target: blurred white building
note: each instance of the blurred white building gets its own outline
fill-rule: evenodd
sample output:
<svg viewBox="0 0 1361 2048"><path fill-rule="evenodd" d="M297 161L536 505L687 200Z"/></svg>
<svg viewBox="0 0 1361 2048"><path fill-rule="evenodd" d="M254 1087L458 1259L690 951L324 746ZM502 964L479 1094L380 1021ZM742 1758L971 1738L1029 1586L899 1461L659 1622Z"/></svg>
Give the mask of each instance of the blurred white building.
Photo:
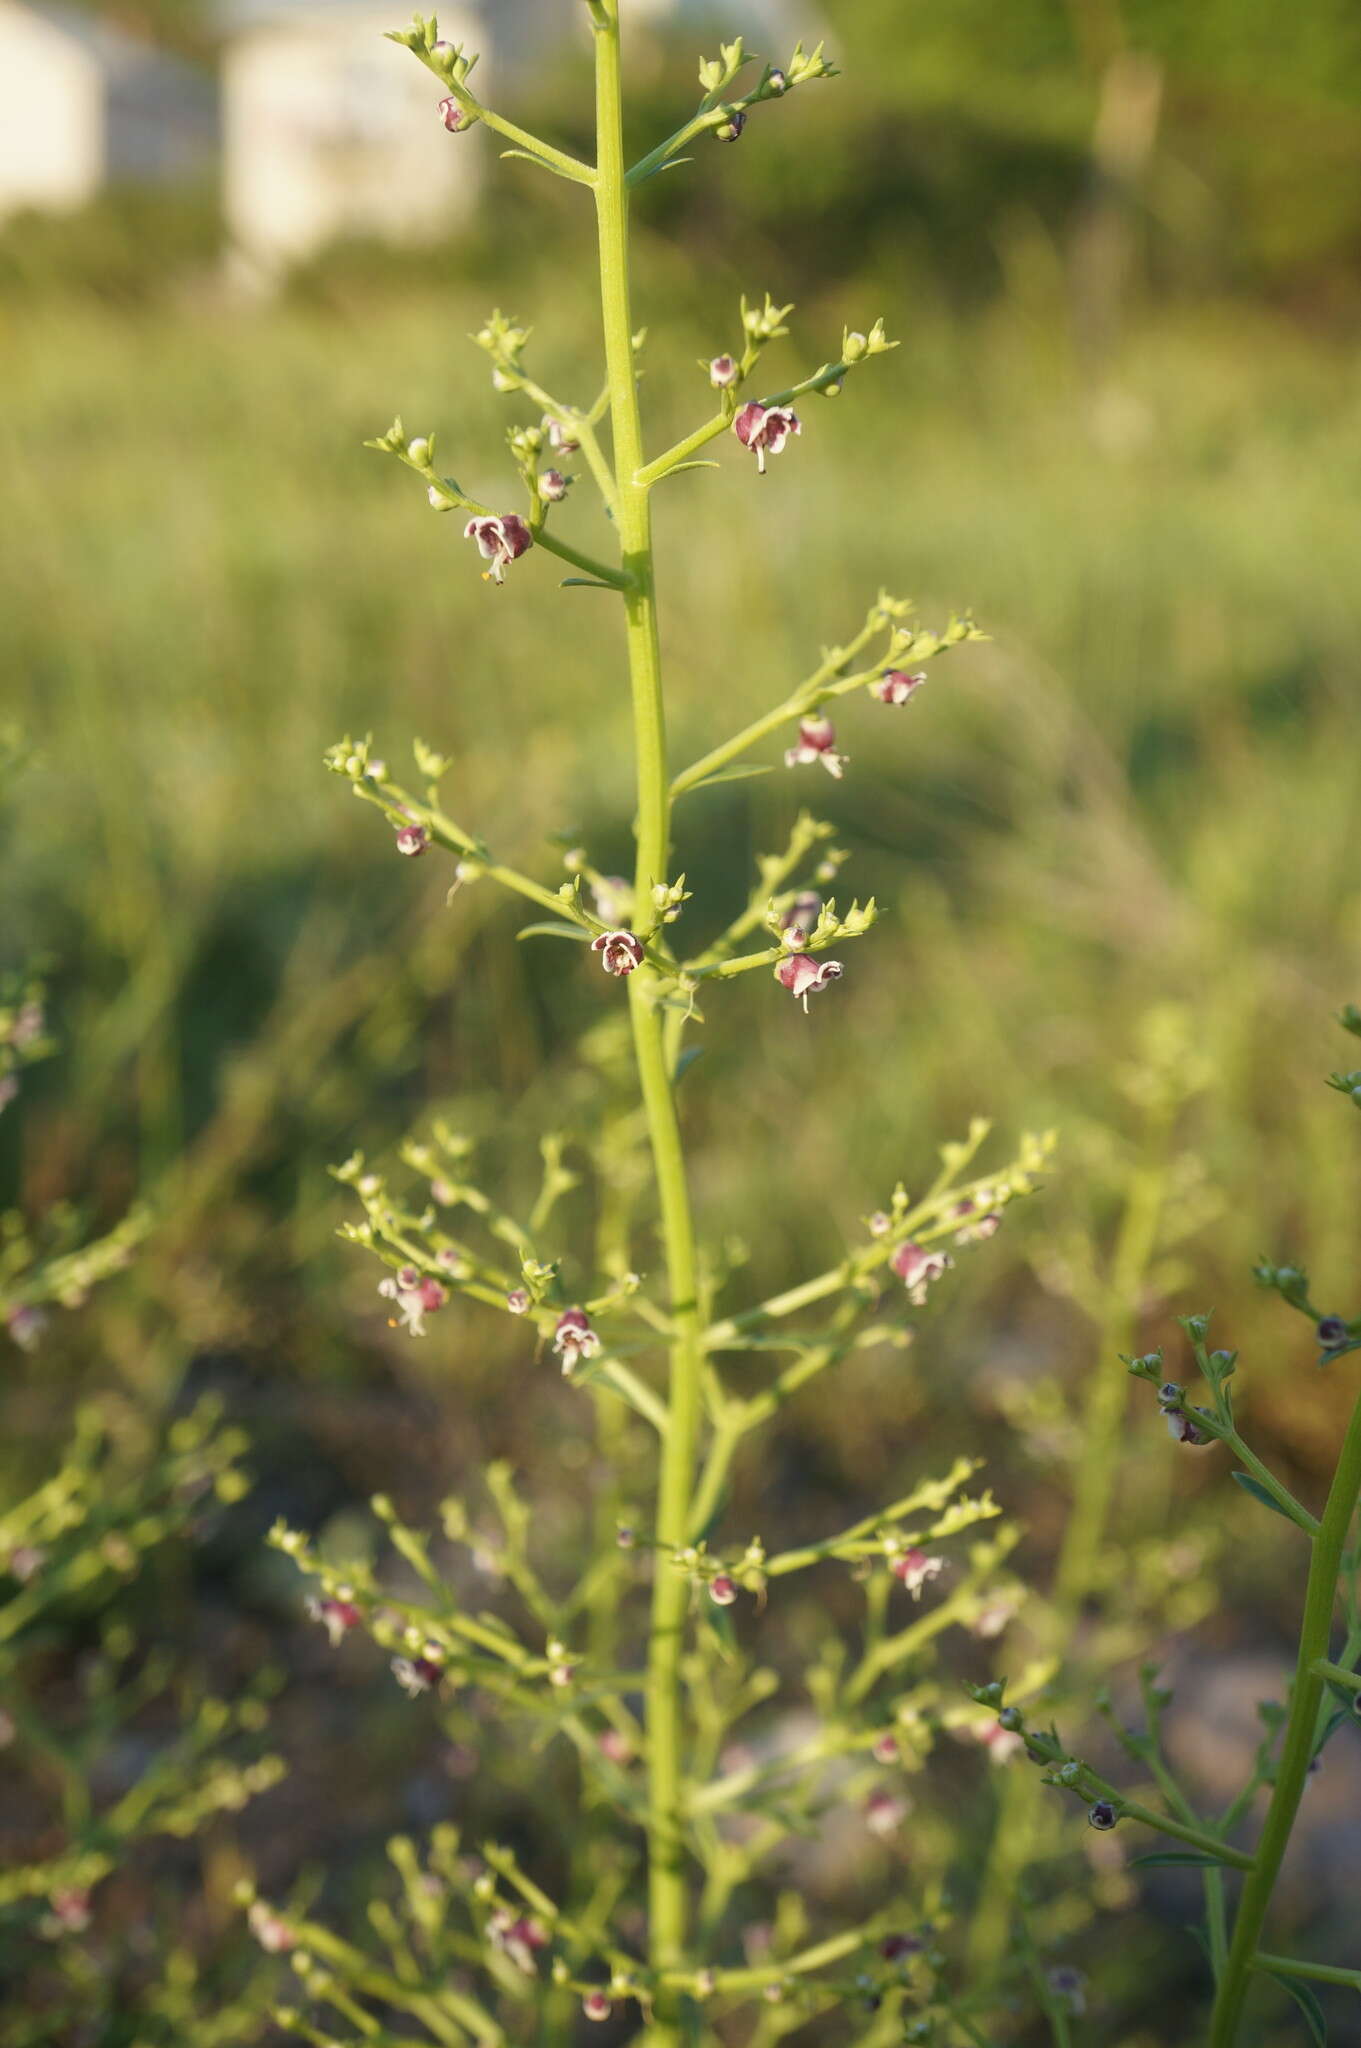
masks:
<svg viewBox="0 0 1361 2048"><path fill-rule="evenodd" d="M208 76L77 9L0 0L0 218L25 208L64 210L79 208L110 183L177 183L206 173L212 167L217 145L216 94Z"/></svg>
<svg viewBox="0 0 1361 2048"><path fill-rule="evenodd" d="M484 136L477 130L451 136L439 121L440 84L407 50L384 39L384 31L404 25L410 12L392 0L238 0L222 14L223 191L227 226L239 259L266 277L340 236L356 234L410 242L439 238L471 207L478 191ZM477 48L481 25L474 10L441 8L441 33Z"/></svg>

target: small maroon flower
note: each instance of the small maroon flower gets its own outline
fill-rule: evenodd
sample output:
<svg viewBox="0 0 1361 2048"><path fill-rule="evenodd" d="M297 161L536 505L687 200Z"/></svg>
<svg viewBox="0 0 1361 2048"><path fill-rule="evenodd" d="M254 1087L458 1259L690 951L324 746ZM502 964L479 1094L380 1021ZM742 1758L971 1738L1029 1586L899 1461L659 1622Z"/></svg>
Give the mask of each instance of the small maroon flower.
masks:
<svg viewBox="0 0 1361 2048"><path fill-rule="evenodd" d="M611 2002L604 1992L597 1990L587 1992L582 2001L582 2012L589 2021L602 2022L610 2017L612 2010Z"/></svg>
<svg viewBox="0 0 1361 2048"><path fill-rule="evenodd" d="M591 950L602 955L602 966L607 973L621 978L633 973L645 957L644 947L634 934L621 928L599 934L591 943Z"/></svg>
<svg viewBox="0 0 1361 2048"><path fill-rule="evenodd" d="M491 580L499 585L504 582L505 570L533 545L533 537L527 525L516 513L486 515L474 518L465 526L465 538L475 538L480 554L492 565L484 574L484 580Z"/></svg>
<svg viewBox="0 0 1361 2048"><path fill-rule="evenodd" d="M399 1312L398 1317L389 1319L391 1327L403 1327L413 1336L425 1336L424 1317L441 1309L449 1299L448 1292L439 1281L422 1276L414 1266L407 1265L399 1268L396 1274L379 1283L378 1292L385 1298L396 1302Z"/></svg>
<svg viewBox="0 0 1361 2048"><path fill-rule="evenodd" d="M1317 1341L1322 1349L1329 1350L1340 1349L1350 1341L1350 1328L1343 1319L1334 1315L1322 1317L1317 1325L1316 1332Z"/></svg>
<svg viewBox="0 0 1361 2048"><path fill-rule="evenodd" d="M399 1656L392 1660L391 1669L401 1689L411 1698L416 1698L438 1685L443 1674L442 1664L434 1657L427 1653L411 1658Z"/></svg>
<svg viewBox="0 0 1361 2048"><path fill-rule="evenodd" d="M395 842L397 851L407 857L418 857L428 850L430 843L429 833L424 826L413 824L402 828L397 832Z"/></svg>
<svg viewBox="0 0 1361 2048"><path fill-rule="evenodd" d="M867 1225L870 1235L876 1239L886 1236L892 1228L892 1220L887 1212L876 1211L868 1219Z"/></svg>
<svg viewBox="0 0 1361 2048"><path fill-rule="evenodd" d="M718 1606L731 1606L738 1598L738 1586L729 1574L720 1573L710 1583L708 1589L710 1600Z"/></svg>
<svg viewBox="0 0 1361 2048"><path fill-rule="evenodd" d="M10 1309L6 1315L5 1324L9 1337L21 1350L31 1351L37 1348L49 1320L46 1311L38 1307L27 1305L20 1305Z"/></svg>
<svg viewBox="0 0 1361 2048"><path fill-rule="evenodd" d="M70 1887L56 1890L50 1895L49 1902L52 1913L58 1926L62 1931L76 1933L83 1932L89 1926L91 1919L90 1892L84 1888Z"/></svg>
<svg viewBox="0 0 1361 2048"><path fill-rule="evenodd" d="M818 715L800 720L798 744L785 752L785 766L790 767L820 763L836 780L842 777L848 758L835 750L835 729L831 721Z"/></svg>
<svg viewBox="0 0 1361 2048"><path fill-rule="evenodd" d="M361 1611L350 1599L335 1596L324 1598L312 1598L307 1601L305 1610L309 1618L325 1626L332 1648L337 1647L349 1630L359 1625L362 1619Z"/></svg>
<svg viewBox="0 0 1361 2048"><path fill-rule="evenodd" d="M1164 1413L1168 1429L1173 1439L1192 1447L1204 1447L1210 1440L1193 1418L1193 1411L1166 1409Z"/></svg>
<svg viewBox="0 0 1361 2048"><path fill-rule="evenodd" d="M1092 1805L1088 1813L1089 1825L1099 1831L1109 1831L1115 1827L1119 1817L1115 1806L1109 1801L1101 1800Z"/></svg>
<svg viewBox="0 0 1361 2048"><path fill-rule="evenodd" d="M622 1766L632 1761L634 1754L633 1746L625 1735L619 1731L611 1728L604 1731L599 1738L599 1748L602 1755L610 1762L618 1766Z"/></svg>
<svg viewBox="0 0 1361 2048"><path fill-rule="evenodd" d="M732 142L739 138L746 126L747 114L743 110L735 109L723 123L714 130L716 139L726 142Z"/></svg>
<svg viewBox="0 0 1361 2048"><path fill-rule="evenodd" d="M890 1261L891 1268L903 1282L907 1290L910 1301L917 1306L923 1305L930 1285L946 1271L952 1268L954 1262L948 1254L942 1251L929 1251L910 1240L896 1248Z"/></svg>
<svg viewBox="0 0 1361 2048"><path fill-rule="evenodd" d="M870 1831L884 1838L896 1833L910 1811L909 1802L903 1797L881 1790L872 1794L866 1804L864 1811L865 1822Z"/></svg>
<svg viewBox="0 0 1361 2048"><path fill-rule="evenodd" d="M786 73L778 67L773 67L767 74L765 81L766 88L773 96L782 96L789 88L789 82Z"/></svg>
<svg viewBox="0 0 1361 2048"><path fill-rule="evenodd" d="M566 496L569 486L568 480L558 469L550 468L542 473L539 478L539 490L542 497L550 503L560 502Z"/></svg>
<svg viewBox="0 0 1361 2048"><path fill-rule="evenodd" d="M990 1761L999 1765L1005 1764L1026 1749L1022 1734L1003 1728L1000 1722L996 1720L973 1726L972 1732L981 1745L988 1750Z"/></svg>
<svg viewBox="0 0 1361 2048"><path fill-rule="evenodd" d="M1001 1228L1002 1218L1000 1211L990 1210L980 1211L980 1205L969 1198L964 1198L953 1207L952 1216L961 1226L955 1234L955 1243L960 1244L985 1241L993 1236Z"/></svg>
<svg viewBox="0 0 1361 2048"><path fill-rule="evenodd" d="M887 1962L900 1962L922 1951L923 1943L919 1936L897 1932L884 1937L880 1944L879 1952L882 1959Z"/></svg>
<svg viewBox="0 0 1361 2048"><path fill-rule="evenodd" d="M514 1916L505 1908L493 1914L488 1924L488 1932L494 1945L501 1949L525 1975L534 1975L536 1952L548 1946L549 1936L540 1922L527 1916Z"/></svg>
<svg viewBox="0 0 1361 2048"><path fill-rule="evenodd" d="M578 452L581 443L559 419L544 415L542 426L550 448L556 456L568 457Z"/></svg>
<svg viewBox="0 0 1361 2048"><path fill-rule="evenodd" d="M774 970L777 981L801 1002L806 1013L808 994L822 992L830 983L840 978L844 972L842 963L833 959L825 959L820 962L805 953L794 953L781 960Z"/></svg>
<svg viewBox="0 0 1361 2048"><path fill-rule="evenodd" d="M944 1568L945 1559L931 1556L919 1548L913 1547L905 1551L893 1560L891 1571L915 1600L919 1600L925 1583L939 1575Z"/></svg>
<svg viewBox="0 0 1361 2048"><path fill-rule="evenodd" d="M757 456L758 470L764 475L766 454L779 455L790 435L802 434L801 422L790 408L782 406L765 407L753 400L740 409L733 422L734 432L741 443Z"/></svg>
<svg viewBox="0 0 1361 2048"><path fill-rule="evenodd" d="M892 706L900 706L908 703L916 692L928 680L924 671L911 674L898 670L890 670L868 686L871 695L884 704Z"/></svg>
<svg viewBox="0 0 1361 2048"><path fill-rule="evenodd" d="M295 1938L290 1928L263 1901L257 1900L249 1907L247 1919L250 1930L263 1950L272 1954L285 1953L295 1946Z"/></svg>
<svg viewBox="0 0 1361 2048"><path fill-rule="evenodd" d="M712 359L708 367L711 385L717 389L728 389L736 383L740 374L740 367L736 359L728 354L722 354Z"/></svg>
<svg viewBox="0 0 1361 2048"><path fill-rule="evenodd" d="M531 1305L531 1297L525 1289L514 1289L506 1295L506 1307L511 1314L521 1316L527 1313Z"/></svg>
<svg viewBox="0 0 1361 2048"><path fill-rule="evenodd" d="M871 1754L876 1762L886 1765L891 1765L900 1761L901 1753L896 1736L891 1732L886 1731L877 1738L872 1747Z"/></svg>
<svg viewBox="0 0 1361 2048"><path fill-rule="evenodd" d="M581 1359L595 1358L601 1348L601 1341L583 1310L575 1307L563 1313L556 1326L553 1341L553 1349L562 1359L562 1369L565 1374L573 1371Z"/></svg>
<svg viewBox="0 0 1361 2048"><path fill-rule="evenodd" d="M439 102L439 113L443 124L450 133L461 132L471 125L465 111L456 98L448 97Z"/></svg>

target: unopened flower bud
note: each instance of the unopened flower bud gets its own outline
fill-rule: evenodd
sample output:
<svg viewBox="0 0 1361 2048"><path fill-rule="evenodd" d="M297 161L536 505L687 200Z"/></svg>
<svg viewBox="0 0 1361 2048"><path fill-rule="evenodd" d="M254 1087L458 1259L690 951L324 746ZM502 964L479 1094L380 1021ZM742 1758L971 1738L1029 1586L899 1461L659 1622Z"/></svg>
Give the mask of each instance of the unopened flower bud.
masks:
<svg viewBox="0 0 1361 2048"><path fill-rule="evenodd" d="M569 487L568 479L557 469L548 469L540 475L538 481L540 494L547 501L553 503L560 502L567 494Z"/></svg>
<svg viewBox="0 0 1361 2048"><path fill-rule="evenodd" d="M717 389L727 389L737 382L740 372L739 364L731 355L723 354L712 359L709 365L709 377L712 386Z"/></svg>
<svg viewBox="0 0 1361 2048"><path fill-rule="evenodd" d="M746 112L735 108L726 120L714 130L715 138L723 142L732 142L739 138L748 122Z"/></svg>
<svg viewBox="0 0 1361 2048"><path fill-rule="evenodd" d="M843 343L843 359L848 365L859 362L865 355L868 349L868 339L863 333L850 332L845 335Z"/></svg>
<svg viewBox="0 0 1361 2048"><path fill-rule="evenodd" d="M443 124L450 133L464 132L471 123L469 116L456 98L448 96L439 103L439 114Z"/></svg>
<svg viewBox="0 0 1361 2048"><path fill-rule="evenodd" d="M768 92L775 96L782 96L789 88L789 81L785 72L778 68L773 68L768 72L765 82Z"/></svg>
<svg viewBox="0 0 1361 2048"><path fill-rule="evenodd" d="M531 1297L525 1289L513 1289L506 1295L506 1307L511 1314L521 1316L527 1313L531 1305Z"/></svg>
<svg viewBox="0 0 1361 2048"><path fill-rule="evenodd" d="M416 438L408 444L407 455L410 462L420 468L428 467L431 459L431 450L429 441L424 438Z"/></svg>

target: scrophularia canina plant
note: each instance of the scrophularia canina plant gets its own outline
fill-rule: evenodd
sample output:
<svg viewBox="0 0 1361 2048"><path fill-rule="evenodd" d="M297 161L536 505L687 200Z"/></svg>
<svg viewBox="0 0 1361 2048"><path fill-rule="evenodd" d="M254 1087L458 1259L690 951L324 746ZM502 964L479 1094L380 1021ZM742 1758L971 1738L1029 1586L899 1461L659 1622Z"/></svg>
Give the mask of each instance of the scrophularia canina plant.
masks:
<svg viewBox="0 0 1361 2048"><path fill-rule="evenodd" d="M487 1473L508 1581L524 1603L522 1627L467 1614L434 1561L388 1500L374 1505L429 1598L407 1603L364 1560L340 1571L318 1559L302 1533L277 1530L275 1541L318 1580L317 1614L342 1649L357 1628L391 1653L395 1681L429 1708L475 1688L574 1747L594 1811L604 1802L616 1823L628 1892L646 1909L631 1920L617 1895L552 1896L509 1850L485 1844L475 1867L433 1838L429 1873L401 1863L425 1964L382 1982L387 2011L406 2011L449 2040L566 2039L574 2010L589 2022L624 2010L654 2048L714 2037L742 2008L779 2004L792 2016L880 2000L929 2026L954 2006L933 1944L901 1927L896 1892L854 1925L811 1940L784 1920L759 1952L743 1950L734 1896L764 1868L793 1825L829 1800L828 1771L871 1835L888 1837L909 1810L901 1772L925 1757L940 1726L987 1724L970 1704L937 1709L933 1681L912 1668L927 1643L951 1623L982 1627L1015 1594L1002 1569L1013 1537L988 1496L967 1491L974 1461L912 1478L899 1499L851 1527L770 1555L759 1535L732 1532L724 1514L732 1465L752 1434L816 1375L872 1342L905 1342L912 1315L952 1264L945 1247L981 1244L1043 1167L1048 1139L1027 1139L1013 1163L981 1175L974 1164L986 1125L954 1145L922 1194L897 1188L833 1267L750 1306L715 1313L713 1266L701 1263L677 1102L688 1032L730 981L764 976L767 1001L795 1000L785 1029L815 1029L809 998L854 985L841 955L875 923L874 900L841 909L824 891L845 858L805 812L716 942L688 952L681 939L688 892L675 854L686 801L770 740L794 770L816 763L841 773L827 706L869 694L871 719L895 715L924 682L925 665L978 634L965 617L936 633L883 594L780 704L678 771L667 758L651 495L722 436L744 452L735 489L770 492L795 479L800 437L813 431L797 408L893 347L879 323L843 335L839 356L781 391L754 383L767 348L787 335L787 308L767 296L741 306L741 340L699 366L717 410L660 453L648 453L640 413L629 206L654 176L703 139L737 140L749 115L833 73L819 46L743 85L741 38L702 63L695 115L630 169L623 158L619 0L584 0L595 47L597 138L593 164L541 141L472 96L471 57L440 39L433 17L396 36L441 82L437 113L456 138L478 121L507 138L514 152L581 188L595 207L606 382L598 402L578 407L538 383L527 360L528 330L497 312L475 338L490 360L494 390L521 400L531 417L507 435L524 509L482 502L436 468L433 435L410 438L400 422L373 444L414 470L436 511L458 511L494 603L550 557L617 596L633 711L637 789L636 860L631 882L569 855L570 880L554 888L499 860L472 825L454 819L440 789L451 764L416 741L417 789L407 788L366 741L345 740L327 758L356 794L380 810L404 855L443 853L456 883L496 883L548 914L524 934L579 941L597 1002L627 1007L654 1201L629 1229L644 1276L623 1261L582 1277L553 1238L556 1198L580 1176L545 1137L543 1192L525 1223L507 1213L473 1178L470 1145L438 1125L432 1141L409 1142L402 1157L424 1189L405 1194L357 1156L337 1171L364 1207L345 1233L389 1269L380 1287L394 1326L438 1339L440 1313L452 1298L517 1318L527 1378L555 1361L571 1388L592 1390L604 1463L620 1451L607 1417L647 1429L650 1504L573 1588L551 1585L529 1555L528 1515L500 1467ZM741 1661L741 1639L789 1575L817 1568L849 1572L863 1590L866 1628L814 1681L820 1732L787 1757L725 1766L724 1730L769 1697L769 1675ZM300 1974L329 2002L326 2039L375 1990L325 1931L268 1910L287 1941L327 1967ZM618 559L598 560L565 538L557 520L577 455L611 515ZM788 1359L756 1393L736 1393L724 1360L752 1351ZM582 1615L604 1609L611 1659L592 1658ZM649 1611L631 1646L629 1589L642 1581ZM429 1930L458 1897L452 1952ZM445 1537L466 1541L461 1502L445 1506ZM437 1958L461 1961L453 1990Z"/></svg>
<svg viewBox="0 0 1361 2048"><path fill-rule="evenodd" d="M1239 1430L1233 1386L1239 1354L1210 1347L1208 1313L1179 1318L1208 1401L1194 1401L1183 1383L1171 1377L1162 1349L1123 1360L1131 1376L1153 1388L1157 1409L1174 1443L1196 1453L1223 1446L1233 1461L1231 1476L1254 1502L1292 1526L1308 1563L1294 1672L1285 1699L1257 1702L1262 1732L1246 1780L1225 1809L1215 1816L1200 1812L1164 1751L1161 1720L1174 1695L1159 1686L1155 1664L1141 1670L1143 1727L1125 1727L1107 1703L1102 1709L1128 1759L1149 1784L1154 1804L1123 1791L1069 1751L1055 1728L1035 1724L1000 1681L975 1689L974 1698L997 1714L996 1730L1021 1742L1048 1782L1086 1803L1089 1825L1103 1833L1131 1821L1171 1837L1170 1851L1143 1860L1198 1866L1204 1890L1204 1943L1212 2000L1207 2032L1185 2034L1216 2048L1235 2048L1263 2037L1245 2027L1268 1979L1300 2005L1311 2040L1325 2044L1328 2030L1315 1985L1361 1991L1361 1969L1354 1958L1344 1963L1298 1959L1263 1946L1276 1887L1311 1778L1326 1770L1325 1749L1342 1728L1355 1728L1361 1706L1361 1399L1355 1399L1320 1515L1313 1514L1254 1452ZM1361 1311L1350 1317L1319 1307L1302 1267L1261 1260L1254 1277L1312 1325L1319 1367L1331 1367L1361 1348ZM1332 1074L1328 1084L1361 1108L1360 1071ZM1247 1820L1264 1793L1270 1795L1254 1842L1243 1844ZM1339 1018L1345 1030L1361 1038L1361 1009L1349 1004ZM1341 1645L1333 1640L1341 1614Z"/></svg>

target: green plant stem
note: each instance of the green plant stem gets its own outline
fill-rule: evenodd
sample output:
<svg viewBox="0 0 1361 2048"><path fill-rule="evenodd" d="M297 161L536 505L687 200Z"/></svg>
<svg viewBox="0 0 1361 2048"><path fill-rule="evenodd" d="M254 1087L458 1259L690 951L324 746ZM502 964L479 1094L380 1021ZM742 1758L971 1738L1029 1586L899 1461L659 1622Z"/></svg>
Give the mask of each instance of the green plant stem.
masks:
<svg viewBox="0 0 1361 2048"><path fill-rule="evenodd" d="M1312 1759L1316 1725L1326 1679L1316 1670L1329 1648L1340 1563L1361 1486L1361 1402L1357 1400L1318 1531L1312 1539L1312 1557L1289 1714L1272 1797L1251 1872L1243 1887L1211 2023L1210 2048L1232 2048L1236 2041L1260 1935L1291 1834Z"/></svg>
<svg viewBox="0 0 1361 2048"><path fill-rule="evenodd" d="M649 1964L661 1976L684 1968L688 1915L681 1804L684 1760L681 1663L689 1595L685 1574L672 1569L665 1553L686 1543L701 1413L702 1367L693 1226L681 1141L653 969L644 966L629 979L629 995L636 1062L654 1164L675 1339L670 1350L669 1410L662 1442L655 1530L658 1543L647 1670L649 1905ZM638 480L643 454L632 340L628 206L622 136L619 0L603 0L594 16L597 94L597 170L595 182L605 351L610 394L618 531L630 586L624 595L637 770L636 901L644 907L654 884L667 878L670 806L655 599L651 515L647 491ZM672 1981L661 1985L647 2039L657 2048L680 2042L683 2001Z"/></svg>

